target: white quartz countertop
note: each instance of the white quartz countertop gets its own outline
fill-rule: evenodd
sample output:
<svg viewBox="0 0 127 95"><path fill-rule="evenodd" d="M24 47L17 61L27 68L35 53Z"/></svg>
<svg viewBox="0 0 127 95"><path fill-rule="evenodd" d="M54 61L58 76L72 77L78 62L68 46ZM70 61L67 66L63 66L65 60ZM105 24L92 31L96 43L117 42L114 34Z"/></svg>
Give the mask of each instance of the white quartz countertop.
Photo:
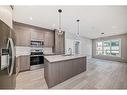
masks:
<svg viewBox="0 0 127 95"><path fill-rule="evenodd" d="M82 55L78 54L80 55L75 55L67 56L61 55L57 55L45 56L46 59L50 62L55 62L67 60L79 58L83 57L87 57L84 55Z"/></svg>

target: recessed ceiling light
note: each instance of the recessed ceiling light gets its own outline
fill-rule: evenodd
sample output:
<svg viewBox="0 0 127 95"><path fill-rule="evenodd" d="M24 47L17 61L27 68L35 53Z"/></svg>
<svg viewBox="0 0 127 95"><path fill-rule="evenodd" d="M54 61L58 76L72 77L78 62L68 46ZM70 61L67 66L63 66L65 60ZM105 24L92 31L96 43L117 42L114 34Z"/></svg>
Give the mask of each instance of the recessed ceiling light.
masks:
<svg viewBox="0 0 127 95"><path fill-rule="evenodd" d="M55 25L54 23L52 26L53 28L57 26Z"/></svg>
<svg viewBox="0 0 127 95"><path fill-rule="evenodd" d="M103 35L105 33L100 33Z"/></svg>
<svg viewBox="0 0 127 95"><path fill-rule="evenodd" d="M118 27L116 26L112 26L112 29L116 29Z"/></svg>
<svg viewBox="0 0 127 95"><path fill-rule="evenodd" d="M31 20L34 18L30 17L28 18Z"/></svg>

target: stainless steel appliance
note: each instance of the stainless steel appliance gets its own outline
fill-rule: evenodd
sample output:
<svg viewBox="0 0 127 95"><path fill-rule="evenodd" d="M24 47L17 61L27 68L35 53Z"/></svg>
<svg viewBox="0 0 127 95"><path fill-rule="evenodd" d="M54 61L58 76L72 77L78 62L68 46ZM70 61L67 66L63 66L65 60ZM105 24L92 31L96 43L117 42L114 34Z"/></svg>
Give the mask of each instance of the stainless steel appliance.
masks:
<svg viewBox="0 0 127 95"><path fill-rule="evenodd" d="M12 35L9 35L13 33L9 27L3 22L0 19L0 52L1 50L0 55L0 89L14 89L16 85L16 75L15 77L16 73L15 60L15 47L12 37L11 39Z"/></svg>
<svg viewBox="0 0 127 95"><path fill-rule="evenodd" d="M31 70L40 69L38 68L43 68L44 66L44 62L43 49L41 48L32 48L31 51L30 60Z"/></svg>
<svg viewBox="0 0 127 95"><path fill-rule="evenodd" d="M31 40L31 47L38 47L42 48L44 44L44 41L40 40Z"/></svg>

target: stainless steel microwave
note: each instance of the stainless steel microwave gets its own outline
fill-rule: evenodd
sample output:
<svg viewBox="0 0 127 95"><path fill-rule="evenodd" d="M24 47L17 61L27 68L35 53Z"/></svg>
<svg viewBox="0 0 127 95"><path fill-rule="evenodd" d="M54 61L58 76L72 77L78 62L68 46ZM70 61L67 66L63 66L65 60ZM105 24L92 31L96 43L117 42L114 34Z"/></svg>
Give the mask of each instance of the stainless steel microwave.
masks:
<svg viewBox="0 0 127 95"><path fill-rule="evenodd" d="M43 47L44 43L44 41L42 41L32 40L31 43L31 47Z"/></svg>

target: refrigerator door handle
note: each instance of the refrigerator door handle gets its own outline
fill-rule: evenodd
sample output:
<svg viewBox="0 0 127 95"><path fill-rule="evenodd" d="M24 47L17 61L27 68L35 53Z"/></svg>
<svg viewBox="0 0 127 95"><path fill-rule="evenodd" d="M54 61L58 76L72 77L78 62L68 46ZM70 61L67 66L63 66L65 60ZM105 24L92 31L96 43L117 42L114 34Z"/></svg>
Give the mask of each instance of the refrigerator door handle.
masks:
<svg viewBox="0 0 127 95"><path fill-rule="evenodd" d="M14 44L12 39L10 38L8 38L7 47L9 50L9 44L10 46L12 55L11 53L11 55L13 56L8 56L8 64L7 71L8 69L8 74L10 77L13 73L14 65L15 61L14 63L15 59L15 55L14 51L15 53L14 48ZM11 62L10 64L9 58L11 57ZM12 64L11 65L11 66L8 65Z"/></svg>

